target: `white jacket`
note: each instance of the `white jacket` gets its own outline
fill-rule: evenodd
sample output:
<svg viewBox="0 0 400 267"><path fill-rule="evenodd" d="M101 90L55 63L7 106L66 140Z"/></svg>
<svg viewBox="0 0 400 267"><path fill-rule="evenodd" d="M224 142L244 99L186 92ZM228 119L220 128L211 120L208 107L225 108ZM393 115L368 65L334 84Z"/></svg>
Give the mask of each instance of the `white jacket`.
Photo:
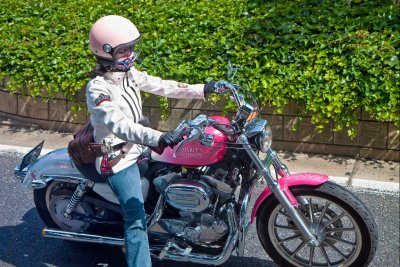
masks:
<svg viewBox="0 0 400 267"><path fill-rule="evenodd" d="M86 101L90 114L90 119L94 128L94 138L97 143L105 143L114 146L123 142L130 142L135 144L126 156L118 164L113 167L113 172L115 173L135 163L138 157L143 151L143 145L152 146L158 146L158 141L162 132L141 125L137 123L142 117L142 104L140 91L143 91L163 96L175 98L200 99L204 99L203 84L190 85L168 80L163 80L157 77L151 76L132 67L129 72L108 72L91 80L87 85L86 90ZM100 173L101 156L96 161L96 168Z"/></svg>

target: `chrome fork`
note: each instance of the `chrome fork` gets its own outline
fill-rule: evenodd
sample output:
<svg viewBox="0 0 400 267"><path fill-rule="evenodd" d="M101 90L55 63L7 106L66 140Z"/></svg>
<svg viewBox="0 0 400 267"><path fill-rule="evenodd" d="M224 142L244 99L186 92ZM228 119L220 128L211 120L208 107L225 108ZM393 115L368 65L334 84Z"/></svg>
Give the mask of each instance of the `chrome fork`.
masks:
<svg viewBox="0 0 400 267"><path fill-rule="evenodd" d="M319 244L316 238L311 232L309 228L305 222L303 218L298 211L298 203L294 204L280 187L278 183L272 176L269 169L269 166L265 166L258 156L253 150L248 141L246 135L242 134L239 138L238 142L242 145L256 166L258 171L265 179L269 188L274 195L282 205L292 219L295 224L301 233L311 245L318 246ZM271 163L277 164L276 157ZM279 167L277 171L282 171L281 166L276 166Z"/></svg>

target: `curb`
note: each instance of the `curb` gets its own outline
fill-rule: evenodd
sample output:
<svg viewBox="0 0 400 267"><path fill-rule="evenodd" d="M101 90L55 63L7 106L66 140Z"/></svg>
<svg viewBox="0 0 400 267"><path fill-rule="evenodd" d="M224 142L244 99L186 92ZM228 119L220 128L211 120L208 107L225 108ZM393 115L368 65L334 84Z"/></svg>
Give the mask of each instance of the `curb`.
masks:
<svg viewBox="0 0 400 267"><path fill-rule="evenodd" d="M391 182L380 181L361 179L353 179L351 182L351 186L349 186L350 178L346 177L330 176L328 175L330 180L340 185L345 187L349 187L359 189L370 189L379 191L394 192L400 192L400 187L399 183ZM25 147L6 145L0 145L0 152L8 152L24 154L28 153L34 147ZM42 149L42 155L43 155L48 153L56 149Z"/></svg>
<svg viewBox="0 0 400 267"><path fill-rule="evenodd" d="M24 147L18 146L4 145L0 145L0 152L10 152L24 154L28 153L29 151L33 149L33 147ZM42 151L41 155L47 154L48 153L56 149L42 149Z"/></svg>

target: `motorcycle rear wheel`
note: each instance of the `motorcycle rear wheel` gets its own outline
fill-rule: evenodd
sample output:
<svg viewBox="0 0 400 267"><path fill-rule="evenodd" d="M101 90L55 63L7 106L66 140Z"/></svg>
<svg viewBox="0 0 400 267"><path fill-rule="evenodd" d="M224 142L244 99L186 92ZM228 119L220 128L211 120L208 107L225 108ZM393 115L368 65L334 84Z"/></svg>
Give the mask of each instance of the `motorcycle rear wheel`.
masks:
<svg viewBox="0 0 400 267"><path fill-rule="evenodd" d="M308 245L295 225L285 211L282 205L273 196L260 206L257 216L256 228L261 243L264 249L273 260L281 266L366 266L371 262L376 252L378 243L378 230L371 213L363 203L352 193L346 189L334 183L328 182L318 187L304 186L291 187L291 191L298 201L300 205L301 212L312 232L320 242L320 246L316 247Z"/></svg>
<svg viewBox="0 0 400 267"><path fill-rule="evenodd" d="M53 181L44 188L40 189L36 189L33 191L34 201L35 205L40 217L47 227L60 229L77 232L84 232L90 227L89 223L73 220L68 220L62 215L68 203L74 192L76 185L58 182ZM80 203L77 208L77 212L84 214L91 214L92 212L91 208L84 203Z"/></svg>

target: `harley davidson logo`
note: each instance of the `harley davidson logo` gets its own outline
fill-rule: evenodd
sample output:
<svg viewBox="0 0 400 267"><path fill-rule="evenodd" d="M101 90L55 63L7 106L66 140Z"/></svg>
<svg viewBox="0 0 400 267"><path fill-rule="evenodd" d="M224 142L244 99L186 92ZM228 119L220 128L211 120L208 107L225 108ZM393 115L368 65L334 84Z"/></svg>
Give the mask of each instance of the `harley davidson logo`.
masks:
<svg viewBox="0 0 400 267"><path fill-rule="evenodd" d="M203 158L204 156L204 149L199 147L185 147L180 150L178 154L179 157L194 158Z"/></svg>

